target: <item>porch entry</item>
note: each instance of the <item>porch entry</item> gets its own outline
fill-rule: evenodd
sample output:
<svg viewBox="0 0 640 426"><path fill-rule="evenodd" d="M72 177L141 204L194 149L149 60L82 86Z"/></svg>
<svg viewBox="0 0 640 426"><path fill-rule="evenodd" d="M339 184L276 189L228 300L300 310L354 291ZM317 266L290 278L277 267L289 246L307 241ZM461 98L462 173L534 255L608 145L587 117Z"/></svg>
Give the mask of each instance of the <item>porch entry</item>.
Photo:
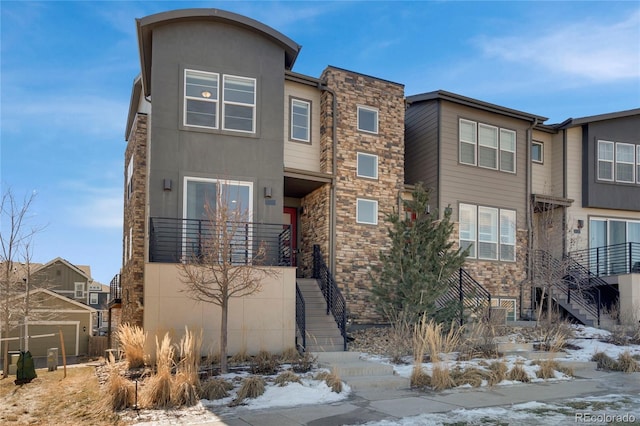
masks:
<svg viewBox="0 0 640 426"><path fill-rule="evenodd" d="M297 267L297 208L293 207L284 207L283 212L283 224L290 225L291 233L292 264L295 267Z"/></svg>

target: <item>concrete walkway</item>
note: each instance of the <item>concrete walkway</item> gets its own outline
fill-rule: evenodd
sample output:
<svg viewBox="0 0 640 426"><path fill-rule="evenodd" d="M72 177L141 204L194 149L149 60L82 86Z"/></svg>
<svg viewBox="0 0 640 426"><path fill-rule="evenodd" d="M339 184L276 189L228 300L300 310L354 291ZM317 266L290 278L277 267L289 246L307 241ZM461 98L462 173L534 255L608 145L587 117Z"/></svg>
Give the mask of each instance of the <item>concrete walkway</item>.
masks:
<svg viewBox="0 0 640 426"><path fill-rule="evenodd" d="M454 389L440 392L405 389L389 389L373 388L354 390L348 399L331 404L252 410L240 408L232 415L223 416L220 421L202 424L214 425L245 426L249 425L260 426L333 426L365 423L371 421L392 420L428 413L443 413L462 408L469 409L503 406L533 401L544 402L556 402L572 398L613 394L640 394L640 373L627 374L615 372L603 372L590 368L575 371L577 377L570 381L562 381L509 385L490 388L472 388Z"/></svg>

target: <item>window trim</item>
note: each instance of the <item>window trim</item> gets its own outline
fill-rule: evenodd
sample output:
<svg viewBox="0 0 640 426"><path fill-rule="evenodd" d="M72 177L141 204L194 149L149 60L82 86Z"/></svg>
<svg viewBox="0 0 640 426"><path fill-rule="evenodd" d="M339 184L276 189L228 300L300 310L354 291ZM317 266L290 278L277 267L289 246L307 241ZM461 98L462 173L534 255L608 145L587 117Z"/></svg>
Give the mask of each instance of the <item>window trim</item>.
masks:
<svg viewBox="0 0 640 426"><path fill-rule="evenodd" d="M379 110L373 107L361 105L357 105L357 130L363 132L371 134L378 134L379 130ZM375 113L375 129L373 130L363 129L360 124L360 112L361 110Z"/></svg>
<svg viewBox="0 0 640 426"><path fill-rule="evenodd" d="M517 170L517 131L512 129L505 128L482 122L458 117L458 160L459 164L474 166L490 170L494 170L512 174L516 174ZM494 147L487 145L481 144L480 137L480 128L489 129L494 129L496 133L496 146ZM480 164L479 155L481 147L487 149L495 150L496 153L494 166L484 165ZM473 152L473 163L464 161L462 154L463 143L472 146ZM502 167L502 155L507 152L513 154L513 171ZM463 123L473 125L473 130L474 140L464 139L462 133ZM514 143L513 150L503 148L503 134L506 133L512 134Z"/></svg>
<svg viewBox="0 0 640 426"><path fill-rule="evenodd" d="M477 166L483 168L493 170L498 170L500 160L499 156L500 140L500 129L495 126L482 123L477 123L476 131L478 132L477 137ZM485 165L480 164L480 151L481 147L487 149L495 151L495 161L493 167ZM481 143L480 132L481 127L482 128L490 130L495 133L495 147L485 145Z"/></svg>
<svg viewBox="0 0 640 426"><path fill-rule="evenodd" d="M214 129L216 130L220 128L220 74L218 73L192 69L184 68L183 95L183 125L186 127L192 127L206 129ZM215 99L200 98L194 97L189 97L187 94L187 73L200 74L207 76L215 76L217 84L215 96ZM207 126L187 123L187 100L189 99L204 102L215 103L215 121L214 126Z"/></svg>
<svg viewBox="0 0 640 426"><path fill-rule="evenodd" d="M89 298L89 304L92 305L97 305L99 302L99 297L98 293L90 293ZM94 300L95 297L95 302Z"/></svg>
<svg viewBox="0 0 640 426"><path fill-rule="evenodd" d="M228 131L249 134L256 134L256 120L257 98L257 79L255 78L240 76L229 74L223 74L222 79L222 84L220 88L221 92L222 114L221 112L222 124L222 129ZM228 79L234 79L250 81L253 83L253 103L249 104L235 101L227 101L225 98L225 86ZM228 128L226 124L226 109L227 105L236 105L244 107L251 108L252 112L252 126L251 131L239 129Z"/></svg>
<svg viewBox="0 0 640 426"><path fill-rule="evenodd" d="M636 145L636 183L639 184L640 184L640 145Z"/></svg>
<svg viewBox="0 0 640 426"><path fill-rule="evenodd" d="M74 282L74 298L77 299L84 298L85 296L85 291L84 282Z"/></svg>
<svg viewBox="0 0 640 426"><path fill-rule="evenodd" d="M597 162L597 171L596 169L597 179L600 181L613 182L615 179L615 143L611 141L601 140L597 140L597 150L596 154ZM601 144L604 145L610 145L612 148L612 153L613 157L611 160L605 159L600 159L600 148ZM600 174L600 166L599 168L601 162L611 163L611 177L609 178L602 177Z"/></svg>
<svg viewBox="0 0 640 426"><path fill-rule="evenodd" d="M357 152L356 165L357 172L356 170L357 177L378 180L378 175L379 159L378 155L361 152ZM374 176L365 175L360 172L360 156L365 157L372 157L375 159L375 163Z"/></svg>
<svg viewBox="0 0 640 426"><path fill-rule="evenodd" d="M516 174L517 168L517 133L516 131L504 128L500 128L499 131L499 161L499 165L500 171L508 173ZM513 170L503 169L502 164L502 158L503 152L508 152L513 154ZM512 151L507 149L503 149L502 144L503 139L502 136L503 133L508 133L513 134L513 140L514 142Z"/></svg>
<svg viewBox="0 0 640 426"><path fill-rule="evenodd" d="M635 144L629 143L616 142L615 145L614 159L615 163L615 176L616 182L630 184L636 183L635 171L636 167L636 160L635 156L636 146ZM618 164L632 165L632 173L631 180L620 180L618 176ZM619 160L618 148L624 146L633 147L632 152L633 159L629 162L630 161L623 161Z"/></svg>
<svg viewBox="0 0 640 426"><path fill-rule="evenodd" d="M477 157L478 135L478 123L474 121L461 118L459 120L459 162L462 164L476 166L477 164ZM473 145L474 159L473 163L463 161L462 156L462 149L460 149L462 143L465 143L469 145ZM474 129L474 141L463 140L462 135L462 127L460 123L464 122L472 124Z"/></svg>
<svg viewBox="0 0 640 426"><path fill-rule="evenodd" d="M311 144L311 121L312 101L304 99L290 96L289 106L290 110L289 119L290 123L289 128L289 140L296 142ZM307 135L307 139L296 138L294 135L294 122L293 118L294 114L294 103L296 102L306 104L307 108L306 123Z"/></svg>
<svg viewBox="0 0 640 426"><path fill-rule="evenodd" d="M502 208L478 205L469 203L459 203L458 208L458 241L459 247L463 247L463 242L470 243L474 248L467 258L485 261L496 261L513 263L517 261L517 210L513 209ZM479 216L482 209L497 211L497 227L496 231L497 237L496 246L496 258L481 257L479 247L480 238L479 221ZM514 219L513 223L514 229L513 228L514 244L502 243L503 237L501 223L503 213L512 214ZM467 209L472 213L471 234L471 239L462 239L460 230L461 224L461 211ZM503 258L501 247L503 245L513 245L513 260ZM484 241L490 243L495 243L491 241Z"/></svg>
<svg viewBox="0 0 640 426"><path fill-rule="evenodd" d="M369 199L360 198L356 198L356 223L368 225L378 225L378 201ZM374 207L374 221L372 222L361 221L359 216L360 210L360 202L367 203L371 203Z"/></svg>
<svg viewBox="0 0 640 426"><path fill-rule="evenodd" d="M132 154L127 166L127 179L126 188L127 200L129 200L130 199L133 192L133 166L134 154Z"/></svg>
<svg viewBox="0 0 640 426"><path fill-rule="evenodd" d="M544 164L544 143L539 141L532 141L532 149L534 145L536 145L540 147L540 160L534 159L533 152L531 152L531 159L533 163L542 164Z"/></svg>

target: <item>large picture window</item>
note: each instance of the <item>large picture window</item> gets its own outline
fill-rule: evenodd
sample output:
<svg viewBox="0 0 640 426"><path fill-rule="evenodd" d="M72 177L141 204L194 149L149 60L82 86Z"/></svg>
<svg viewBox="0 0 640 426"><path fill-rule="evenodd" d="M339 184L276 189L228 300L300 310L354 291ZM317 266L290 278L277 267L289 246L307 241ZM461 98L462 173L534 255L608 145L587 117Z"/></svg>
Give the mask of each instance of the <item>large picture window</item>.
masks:
<svg viewBox="0 0 640 426"><path fill-rule="evenodd" d="M516 173L516 132L512 130L500 128L486 124L464 119L459 119L459 163L512 173Z"/></svg>
<svg viewBox="0 0 640 426"><path fill-rule="evenodd" d="M516 261L516 210L500 209L492 207L479 206L468 204L459 204L459 242L462 249L469 248L469 258L474 258L486 260Z"/></svg>

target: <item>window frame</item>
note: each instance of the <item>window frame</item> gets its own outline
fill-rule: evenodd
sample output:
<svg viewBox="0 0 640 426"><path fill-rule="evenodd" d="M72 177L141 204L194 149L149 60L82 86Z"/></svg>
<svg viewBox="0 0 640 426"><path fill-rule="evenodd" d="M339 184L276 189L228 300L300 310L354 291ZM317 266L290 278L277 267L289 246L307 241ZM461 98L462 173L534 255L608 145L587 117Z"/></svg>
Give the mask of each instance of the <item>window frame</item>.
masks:
<svg viewBox="0 0 640 426"><path fill-rule="evenodd" d="M640 184L640 145L636 145L636 183L639 184Z"/></svg>
<svg viewBox="0 0 640 426"><path fill-rule="evenodd" d="M132 154L127 166L127 177L126 188L127 200L129 200L130 199L133 192L133 166L134 154Z"/></svg>
<svg viewBox="0 0 640 426"><path fill-rule="evenodd" d="M628 143L616 142L615 145L614 159L615 163L615 176L616 182L630 184L636 183L635 171L636 167L636 161L635 154L636 148L635 144ZM619 164L630 165L632 171L631 180L622 180L619 178L618 167ZM623 161L619 159L620 156L618 150L619 147L632 147L632 161Z"/></svg>
<svg viewBox="0 0 640 426"><path fill-rule="evenodd" d="M357 152L356 165L356 169L357 169L356 173L357 177L378 180L378 175L379 159L378 155L361 152ZM361 173L360 160L361 157L371 157L375 159L375 164L374 175L372 176Z"/></svg>
<svg viewBox="0 0 640 426"><path fill-rule="evenodd" d="M500 170L507 173L511 173L515 174L517 170L517 132L513 130L503 128L499 128L499 165ZM502 161L503 152L512 153L513 157L513 170L503 168ZM513 150L505 149L503 147L503 133L508 133L513 135Z"/></svg>
<svg viewBox="0 0 640 426"><path fill-rule="evenodd" d="M92 305L97 305L99 302L99 297L98 293L90 293L89 296L89 304ZM95 302L94 300L95 297Z"/></svg>
<svg viewBox="0 0 640 426"><path fill-rule="evenodd" d="M312 105L311 101L299 98L294 97L290 97L289 107L290 109L289 122L290 120L289 131L289 140L297 142L306 143L311 143L311 113ZM306 134L307 132L306 138L299 138L294 136L294 103L306 104Z"/></svg>
<svg viewBox="0 0 640 426"><path fill-rule="evenodd" d="M544 143L539 141L532 141L532 146L531 159L533 163L542 164L544 163ZM535 145L540 147L539 152L540 150L540 158L539 160L534 158L533 151L533 146Z"/></svg>
<svg viewBox="0 0 640 426"><path fill-rule="evenodd" d="M476 166L478 162L477 156L478 136L478 123L474 121L461 118L459 120L459 163L467 165ZM463 161L461 148L463 143L473 146L473 163ZM474 139L473 141L463 139L461 122L470 123L473 127L473 131Z"/></svg>
<svg viewBox="0 0 640 426"><path fill-rule="evenodd" d="M85 295L85 289L84 282L74 282L74 298L77 299L84 299Z"/></svg>
<svg viewBox="0 0 640 426"><path fill-rule="evenodd" d="M369 225L378 225L378 201L369 199L360 198L356 198L356 223L360 224ZM367 221L361 220L360 215L361 207L361 203L370 203L374 206L373 218L373 222L369 222Z"/></svg>
<svg viewBox="0 0 640 426"><path fill-rule="evenodd" d="M257 90L257 79L249 77L240 76L229 74L223 74L222 79L222 84L219 90L221 90L220 102L222 103L222 113L220 114L222 119L222 129L228 131L250 134L256 134L256 128ZM226 100L226 83L234 79L242 81L252 82L253 92L253 101L251 104L238 101L230 101ZM228 127L227 120L227 113L226 115L227 107L231 105L239 106L241 107L250 108L252 112L251 123L251 130L236 129Z"/></svg>
<svg viewBox="0 0 640 426"><path fill-rule="evenodd" d="M482 123L477 123L477 161L477 166L483 168L494 170L498 170L500 161L499 157L500 137L500 130L498 127ZM481 148L494 151L495 155L494 166L485 165L481 164L480 154ZM481 136L480 138L481 129L485 129L487 131L491 131L495 136L495 146L490 146L482 143Z"/></svg>
<svg viewBox="0 0 640 426"><path fill-rule="evenodd" d="M458 234L459 246L464 249L471 247L468 258L477 258L477 205L462 203L460 202L458 212L458 220L459 230ZM462 211L464 210L468 211L469 217L471 219L469 223L465 223L465 227L473 228L466 231L465 229L465 234L469 234L472 238L462 238Z"/></svg>
<svg viewBox="0 0 640 426"><path fill-rule="evenodd" d="M596 174L599 181L613 182L615 178L615 143L611 141L602 140L598 140L596 150L597 167ZM612 147L611 151L612 155L612 159L601 159L600 152L600 145L608 145ZM610 163L611 169L610 178L606 178L601 176L600 171L600 162L606 163Z"/></svg>
<svg viewBox="0 0 640 426"><path fill-rule="evenodd" d="M501 261L516 262L517 229L517 216L515 210L507 209L499 209L499 228L498 232L499 238L499 256ZM513 229L508 233L503 233L503 216L508 216L512 216L509 220L513 227ZM503 246L513 246L513 258L507 258L504 254Z"/></svg>
<svg viewBox="0 0 640 426"><path fill-rule="evenodd" d="M500 236L500 213L499 208L483 206L478 206L477 233L477 241L478 247L477 254L477 258L481 260L490 260L495 261L500 259L500 248L499 244ZM491 233L481 232L481 223L480 219L482 213L491 215ZM489 257L481 254L481 244L492 245L495 247L495 257ZM481 238L483 234L489 236L490 238L485 237Z"/></svg>
<svg viewBox="0 0 640 426"><path fill-rule="evenodd" d="M513 262L517 262L517 210L513 209L500 208L466 203L459 203L458 208L458 243L460 248L465 248L472 245L472 249L467 257L471 259L486 261ZM496 257L482 257L479 250L480 238L480 214L482 210L496 212L496 233L497 237L496 241L481 241L484 243L496 245ZM503 243L505 237L511 237L502 231L502 221L504 215L510 215L513 219L512 239L514 243L508 242ZM503 245L513 246L513 259L506 259L501 250ZM471 221L467 224L462 222L463 211L467 211ZM469 236L462 237L462 230L463 226L471 228L469 231Z"/></svg>
<svg viewBox="0 0 640 426"><path fill-rule="evenodd" d="M183 125L186 127L193 127L207 129L220 129L220 98L219 94L220 90L220 74L218 73L184 68L183 96ZM213 126L208 126L188 123L187 119L188 113L187 105L189 100L211 103L215 103L215 122ZM187 80L188 74L196 75L198 74L209 77L215 77L216 81L216 88L215 93L211 92L211 95L216 95L213 99L188 96L187 93Z"/></svg>
<svg viewBox="0 0 640 426"><path fill-rule="evenodd" d="M377 135L379 131L379 110L373 107L361 105L357 105L357 129L358 131ZM374 130L364 129L366 128L361 127L360 112L363 111L371 112L375 114L374 126Z"/></svg>

